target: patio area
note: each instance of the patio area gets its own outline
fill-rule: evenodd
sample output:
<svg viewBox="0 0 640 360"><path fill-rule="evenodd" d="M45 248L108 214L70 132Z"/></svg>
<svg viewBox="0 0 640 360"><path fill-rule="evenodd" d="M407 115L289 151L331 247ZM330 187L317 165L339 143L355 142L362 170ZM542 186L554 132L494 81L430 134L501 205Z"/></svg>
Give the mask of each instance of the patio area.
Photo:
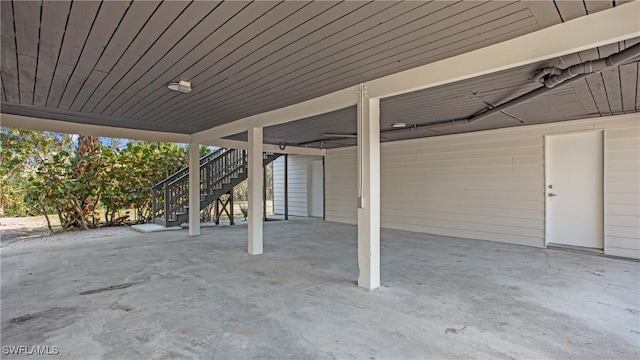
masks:
<svg viewBox="0 0 640 360"><path fill-rule="evenodd" d="M397 358L596 358L637 359L640 353L640 266L639 262L581 253L427 235L395 230L382 230L381 287L372 293L357 286L357 227L311 219L265 222L265 254L253 257L247 253L247 225L204 228L200 237L189 237L186 230L144 234L124 229L113 234L99 229L83 240L47 238L9 246L1 249L1 338L3 346L57 346L60 358L234 358Z"/></svg>

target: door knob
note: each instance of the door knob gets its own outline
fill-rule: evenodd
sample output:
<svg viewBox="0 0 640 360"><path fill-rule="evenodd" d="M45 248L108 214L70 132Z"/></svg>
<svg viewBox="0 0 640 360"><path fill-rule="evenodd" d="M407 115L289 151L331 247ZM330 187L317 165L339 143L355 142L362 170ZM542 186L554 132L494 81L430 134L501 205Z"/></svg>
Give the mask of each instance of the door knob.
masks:
<svg viewBox="0 0 640 360"><path fill-rule="evenodd" d="M554 197L558 195L553 193L548 193L548 197Z"/></svg>

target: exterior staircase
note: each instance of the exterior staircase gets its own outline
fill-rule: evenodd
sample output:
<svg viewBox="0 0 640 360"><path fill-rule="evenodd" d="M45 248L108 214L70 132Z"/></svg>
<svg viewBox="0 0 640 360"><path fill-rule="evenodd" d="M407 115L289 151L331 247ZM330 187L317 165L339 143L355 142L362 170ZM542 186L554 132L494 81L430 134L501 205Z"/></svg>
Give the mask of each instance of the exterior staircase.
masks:
<svg viewBox="0 0 640 360"><path fill-rule="evenodd" d="M200 210L202 211L215 202L215 222L218 223L223 211L227 213L233 226L233 219L232 215L233 209L233 188L247 178L247 155L245 150L229 149L220 149L205 156L200 159ZM172 226L177 226L188 221L189 199L189 182L188 175L189 171L188 167L173 174L152 187L152 210L153 222L167 227ZM281 154L263 153L263 167L278 158ZM230 204L231 213L226 208Z"/></svg>

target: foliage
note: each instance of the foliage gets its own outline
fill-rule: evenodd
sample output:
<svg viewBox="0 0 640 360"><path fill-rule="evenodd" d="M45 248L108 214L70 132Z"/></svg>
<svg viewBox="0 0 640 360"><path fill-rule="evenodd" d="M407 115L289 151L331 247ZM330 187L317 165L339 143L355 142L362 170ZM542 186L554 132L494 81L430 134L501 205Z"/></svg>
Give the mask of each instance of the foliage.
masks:
<svg viewBox="0 0 640 360"><path fill-rule="evenodd" d="M1 139L2 147L0 153L0 215L18 215L22 216L42 212L41 210L34 211L23 201L28 189L26 180L36 168L40 162L48 160L55 154L61 151L71 151L72 147L71 136L47 132L1 128Z"/></svg>
<svg viewBox="0 0 640 360"><path fill-rule="evenodd" d="M0 167L1 189L0 210L4 209L6 215L47 214L53 213L58 215L63 228L78 228L85 229L99 226L102 220L108 225L120 223L128 218L128 214L122 215L123 210L134 209L137 221L150 220L150 186L187 165L188 157L186 146L169 143L141 141L127 141L123 146L120 140L102 141L92 136L78 136L75 150L73 138L69 135L2 128L2 161ZM201 155L209 152L209 148L201 147ZM98 219L100 213L104 213L104 219Z"/></svg>

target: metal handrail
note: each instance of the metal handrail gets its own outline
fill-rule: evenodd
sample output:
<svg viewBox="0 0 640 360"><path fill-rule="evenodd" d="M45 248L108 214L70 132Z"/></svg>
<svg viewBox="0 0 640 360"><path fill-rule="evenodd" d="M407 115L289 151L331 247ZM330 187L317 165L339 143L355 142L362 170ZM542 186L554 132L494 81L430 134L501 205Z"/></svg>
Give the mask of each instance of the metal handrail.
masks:
<svg viewBox="0 0 640 360"><path fill-rule="evenodd" d="M184 175L188 174L189 167L187 166L178 171L159 182L152 186L152 188L158 188L162 187L164 183L171 181L175 179ZM221 148L215 151L200 158L199 161L200 167L207 163L214 160L230 149Z"/></svg>

